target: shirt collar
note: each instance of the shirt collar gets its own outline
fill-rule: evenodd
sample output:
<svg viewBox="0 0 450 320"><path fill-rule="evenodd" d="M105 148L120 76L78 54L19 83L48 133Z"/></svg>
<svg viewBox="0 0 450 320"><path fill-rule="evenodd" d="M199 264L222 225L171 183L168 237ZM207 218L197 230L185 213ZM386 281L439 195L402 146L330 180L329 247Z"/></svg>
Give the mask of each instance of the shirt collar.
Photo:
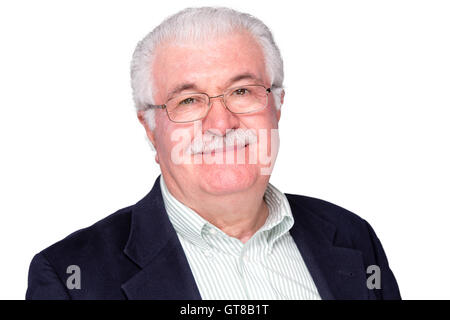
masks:
<svg viewBox="0 0 450 320"><path fill-rule="evenodd" d="M172 224L178 235L183 237L194 244L205 249L209 247L208 243L204 240L204 230L216 229L218 236L228 236L219 229L200 216L196 212L179 201L171 195L166 185L162 175L160 181L161 191L167 213ZM263 226L256 232L262 234L267 241L269 252L272 250L273 244L293 226L294 221L288 200L285 195L269 183L264 194L264 198L269 210L269 214Z"/></svg>
<svg viewBox="0 0 450 320"><path fill-rule="evenodd" d="M202 238L202 230L209 222L196 213L196 212L179 201L174 197L172 195L168 190L162 175L161 176L160 181L161 191L166 211L171 222L177 234L182 236L196 245L207 248L208 246Z"/></svg>
<svg viewBox="0 0 450 320"><path fill-rule="evenodd" d="M269 215L265 223L260 230L261 231L267 233L267 239L269 251L271 251L274 243L277 240L291 229L294 223L294 219L291 210L287 197L269 182L264 195L264 199L269 209Z"/></svg>

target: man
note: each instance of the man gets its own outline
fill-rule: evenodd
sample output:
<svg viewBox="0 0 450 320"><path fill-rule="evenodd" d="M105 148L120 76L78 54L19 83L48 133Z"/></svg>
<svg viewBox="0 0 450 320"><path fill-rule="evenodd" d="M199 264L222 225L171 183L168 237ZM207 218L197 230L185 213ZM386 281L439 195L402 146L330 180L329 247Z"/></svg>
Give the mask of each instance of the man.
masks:
<svg viewBox="0 0 450 320"><path fill-rule="evenodd" d="M321 200L298 195L285 195L268 182L278 149L277 128L284 96L282 58L269 30L261 21L252 16L224 8L197 8L184 10L167 19L139 43L133 56L131 78L138 117L156 151L156 159L162 173L147 196L132 206L122 209L88 228L78 231L36 255L31 263L27 299L400 299L399 291L378 238L367 222L342 208Z"/></svg>

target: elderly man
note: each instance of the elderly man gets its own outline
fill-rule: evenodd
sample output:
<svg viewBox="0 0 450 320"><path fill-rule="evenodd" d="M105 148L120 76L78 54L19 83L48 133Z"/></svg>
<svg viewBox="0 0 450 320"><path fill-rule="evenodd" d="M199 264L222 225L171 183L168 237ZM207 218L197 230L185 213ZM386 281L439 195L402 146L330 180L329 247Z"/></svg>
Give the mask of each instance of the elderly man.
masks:
<svg viewBox="0 0 450 320"><path fill-rule="evenodd" d="M297 195L285 195L268 182L278 149L277 128L284 96L282 59L269 29L255 17L226 8L196 8L184 10L168 18L139 43L134 54L131 69L132 85L138 117L156 151L155 159L162 172L148 195L134 205L120 210L88 228L76 232L37 254L31 262L27 299L400 299L399 290L379 240L367 222L342 208L321 200Z"/></svg>

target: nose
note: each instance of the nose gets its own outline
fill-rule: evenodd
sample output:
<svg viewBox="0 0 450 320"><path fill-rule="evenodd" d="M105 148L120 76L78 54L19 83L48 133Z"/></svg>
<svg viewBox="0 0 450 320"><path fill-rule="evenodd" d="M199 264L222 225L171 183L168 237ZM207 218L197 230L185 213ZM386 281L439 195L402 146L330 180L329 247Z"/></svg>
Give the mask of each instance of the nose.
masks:
<svg viewBox="0 0 450 320"><path fill-rule="evenodd" d="M237 115L228 110L224 103L223 96L219 96L213 97L210 100L211 105L209 111L207 115L203 120L203 128L205 131L214 129L214 131L218 132L222 135L226 134L227 129L235 129L239 128L240 124L239 119Z"/></svg>

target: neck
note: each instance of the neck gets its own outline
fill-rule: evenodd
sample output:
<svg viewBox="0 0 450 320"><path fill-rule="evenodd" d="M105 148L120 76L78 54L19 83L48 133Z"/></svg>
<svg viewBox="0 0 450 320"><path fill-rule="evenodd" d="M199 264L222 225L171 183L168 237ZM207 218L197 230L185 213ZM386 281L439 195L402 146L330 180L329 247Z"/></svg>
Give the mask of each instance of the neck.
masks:
<svg viewBox="0 0 450 320"><path fill-rule="evenodd" d="M207 221L220 229L229 236L239 239L243 243L247 242L265 222L269 213L267 205L263 198L268 182L260 183L256 183L250 188L244 191L221 195L216 195L203 192L201 190L185 192L171 177L164 177L164 181L170 193L179 201L193 210Z"/></svg>

